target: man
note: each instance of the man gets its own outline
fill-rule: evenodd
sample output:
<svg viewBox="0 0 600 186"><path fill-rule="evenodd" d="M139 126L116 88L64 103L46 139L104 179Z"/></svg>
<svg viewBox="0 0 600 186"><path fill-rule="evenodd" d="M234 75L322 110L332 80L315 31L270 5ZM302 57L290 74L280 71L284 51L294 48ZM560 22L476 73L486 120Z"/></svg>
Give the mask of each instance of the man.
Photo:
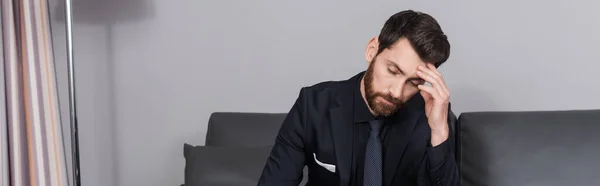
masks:
<svg viewBox="0 0 600 186"><path fill-rule="evenodd" d="M258 185L265 186L274 186L297 185L302 181L304 166L308 167L308 180L307 185L380 186L384 185L419 186L441 185L452 186L458 185L459 174L454 154L454 136L451 130L457 117L450 111L449 92L442 76L437 68L449 58L450 46L446 36L434 18L427 14L406 9L394 15L387 20L378 36L371 39L366 48L366 60L369 64L368 69L345 81L329 81L302 88L294 105L286 117L276 138L275 144L263 170Z"/></svg>

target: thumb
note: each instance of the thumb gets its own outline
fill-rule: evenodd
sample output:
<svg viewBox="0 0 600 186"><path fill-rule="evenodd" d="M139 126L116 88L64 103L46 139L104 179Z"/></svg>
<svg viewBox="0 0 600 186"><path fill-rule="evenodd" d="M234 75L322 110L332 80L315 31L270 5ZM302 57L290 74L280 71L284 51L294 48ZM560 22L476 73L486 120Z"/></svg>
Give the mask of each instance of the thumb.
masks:
<svg viewBox="0 0 600 186"><path fill-rule="evenodd" d="M420 89L420 93L424 100L426 100L426 101L431 99L432 97L433 96L429 93L425 91L421 90Z"/></svg>

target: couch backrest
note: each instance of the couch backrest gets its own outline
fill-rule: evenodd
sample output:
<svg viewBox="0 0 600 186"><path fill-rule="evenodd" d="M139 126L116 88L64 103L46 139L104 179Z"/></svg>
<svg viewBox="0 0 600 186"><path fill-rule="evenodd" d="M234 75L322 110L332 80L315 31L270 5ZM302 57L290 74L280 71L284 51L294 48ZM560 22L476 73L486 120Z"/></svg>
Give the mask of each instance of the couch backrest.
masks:
<svg viewBox="0 0 600 186"><path fill-rule="evenodd" d="M286 115L285 113L248 113L226 112L216 112L211 115L209 120L206 138L206 146L241 146L245 147L268 146L274 145L275 138L282 123Z"/></svg>
<svg viewBox="0 0 600 186"><path fill-rule="evenodd" d="M485 185L489 186L528 185L560 186L569 185L600 185L600 133L600 110L581 110L577 111L548 111L526 112L493 112L461 113L457 127L457 155L461 172L463 186L476 186Z"/></svg>

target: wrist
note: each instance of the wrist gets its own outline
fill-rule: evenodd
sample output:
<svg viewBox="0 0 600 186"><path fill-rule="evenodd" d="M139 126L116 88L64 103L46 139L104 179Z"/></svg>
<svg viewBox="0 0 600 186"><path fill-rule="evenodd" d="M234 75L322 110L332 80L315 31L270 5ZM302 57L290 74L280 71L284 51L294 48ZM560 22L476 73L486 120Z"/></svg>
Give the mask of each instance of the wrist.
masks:
<svg viewBox="0 0 600 186"><path fill-rule="evenodd" d="M431 132L431 145L434 147L444 142L448 139L449 135L449 131L448 127L444 127L446 128L438 129L432 129Z"/></svg>

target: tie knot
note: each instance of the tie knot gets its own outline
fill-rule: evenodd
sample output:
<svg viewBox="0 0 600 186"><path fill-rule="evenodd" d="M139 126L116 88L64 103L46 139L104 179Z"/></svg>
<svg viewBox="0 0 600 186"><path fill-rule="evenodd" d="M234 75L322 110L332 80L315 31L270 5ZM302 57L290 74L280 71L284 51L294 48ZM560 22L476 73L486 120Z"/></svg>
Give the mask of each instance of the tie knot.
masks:
<svg viewBox="0 0 600 186"><path fill-rule="evenodd" d="M369 123L371 127L371 133L377 134L381 131L382 121L380 120L373 120L369 122Z"/></svg>

